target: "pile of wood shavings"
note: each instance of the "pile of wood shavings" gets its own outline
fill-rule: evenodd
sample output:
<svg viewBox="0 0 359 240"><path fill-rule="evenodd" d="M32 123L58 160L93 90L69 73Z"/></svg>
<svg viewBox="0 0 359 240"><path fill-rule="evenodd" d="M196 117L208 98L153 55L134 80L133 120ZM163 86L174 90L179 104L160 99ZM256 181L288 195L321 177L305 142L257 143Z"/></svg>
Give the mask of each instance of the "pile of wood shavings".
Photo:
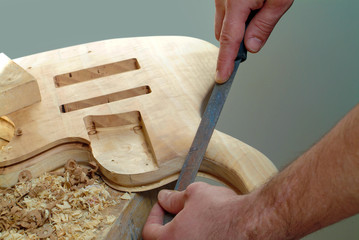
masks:
<svg viewBox="0 0 359 240"><path fill-rule="evenodd" d="M106 190L107 186L96 177L97 165L91 164L91 169L82 168L73 160L69 160L66 165L64 173L55 175L46 173L35 179L31 179L31 173L26 170L20 173L19 177L19 181L14 187L6 189L0 189L0 239L10 240L17 239L94 239L99 231L114 222L115 216L105 216L100 212L108 207L118 204L116 200L111 198L110 193Z"/></svg>

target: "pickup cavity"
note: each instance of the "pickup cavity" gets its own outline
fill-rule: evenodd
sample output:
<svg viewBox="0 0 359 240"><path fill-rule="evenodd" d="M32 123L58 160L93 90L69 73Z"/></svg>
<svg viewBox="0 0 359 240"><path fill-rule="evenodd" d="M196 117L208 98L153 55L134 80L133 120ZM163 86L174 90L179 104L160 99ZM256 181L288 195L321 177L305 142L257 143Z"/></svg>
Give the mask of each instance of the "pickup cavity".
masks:
<svg viewBox="0 0 359 240"><path fill-rule="evenodd" d="M130 89L123 91L113 93L96 97L83 100L69 103L61 105L59 110L63 113L74 111L90 107L107 103L109 103L121 100L151 93L151 90L149 86L142 86L136 88Z"/></svg>
<svg viewBox="0 0 359 240"><path fill-rule="evenodd" d="M65 86L96 79L113 75L126 72L140 69L140 66L136 58L131 58L133 59L129 59L117 62L89 68L58 75L54 77L55 86L59 88Z"/></svg>

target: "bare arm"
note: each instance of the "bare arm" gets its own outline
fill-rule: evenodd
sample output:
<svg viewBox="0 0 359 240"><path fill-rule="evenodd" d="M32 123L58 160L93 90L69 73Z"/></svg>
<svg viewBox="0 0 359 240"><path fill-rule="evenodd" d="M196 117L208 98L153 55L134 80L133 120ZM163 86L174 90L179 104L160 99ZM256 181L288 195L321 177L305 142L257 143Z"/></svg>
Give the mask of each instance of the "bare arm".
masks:
<svg viewBox="0 0 359 240"><path fill-rule="evenodd" d="M353 215L359 212L359 105L358 105L350 112L318 143L282 172L259 191L258 196L259 199L266 199L265 206L276 210L280 218L284 220L289 239L297 239L321 228Z"/></svg>
<svg viewBox="0 0 359 240"><path fill-rule="evenodd" d="M216 81L219 83L225 82L229 77L233 70L234 60L239 49L240 43L244 37L246 48L253 53L258 52L266 42L270 34L277 23L282 16L289 8L292 4L294 0L215 0L216 7L215 24L215 36L220 43L220 47L217 65L217 72ZM252 20L244 36L245 24L245 23L251 11L260 9Z"/></svg>
<svg viewBox="0 0 359 240"><path fill-rule="evenodd" d="M159 195L159 204L156 204L151 213L144 228L143 235L145 240L154 239L239 239L243 240L268 239L298 239L314 231L350 216L359 213L359 104L339 122L324 138L313 147L262 187L249 194L241 196L226 188L212 186L202 183L191 184L184 192L161 191ZM173 221L163 226L163 208L177 215Z"/></svg>

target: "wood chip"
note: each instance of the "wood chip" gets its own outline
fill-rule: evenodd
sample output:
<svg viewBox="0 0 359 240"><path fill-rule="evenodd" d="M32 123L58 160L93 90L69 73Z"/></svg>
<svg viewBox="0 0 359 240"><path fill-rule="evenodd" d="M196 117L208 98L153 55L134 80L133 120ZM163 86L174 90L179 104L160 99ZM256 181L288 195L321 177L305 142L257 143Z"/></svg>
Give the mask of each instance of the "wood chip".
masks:
<svg viewBox="0 0 359 240"><path fill-rule="evenodd" d="M28 170L23 170L23 171L19 173L18 180L20 182L26 182L31 180L32 176L31 172Z"/></svg>
<svg viewBox="0 0 359 240"><path fill-rule="evenodd" d="M118 204L120 200L114 201L107 190L108 188L104 183L92 178L94 173L97 168L94 163L90 165L91 169L83 168L78 165L75 160L69 160L66 165L64 174L50 174L46 173L36 178L32 179L31 172L27 170L20 173L19 177L19 181L14 187L7 189L0 189L0 239L94 239L99 231L102 231L106 223L109 227L117 217L113 216L103 216L101 212L108 207Z"/></svg>
<svg viewBox="0 0 359 240"><path fill-rule="evenodd" d="M131 198L130 194L126 192L126 193L123 194L120 198L123 200L130 200Z"/></svg>

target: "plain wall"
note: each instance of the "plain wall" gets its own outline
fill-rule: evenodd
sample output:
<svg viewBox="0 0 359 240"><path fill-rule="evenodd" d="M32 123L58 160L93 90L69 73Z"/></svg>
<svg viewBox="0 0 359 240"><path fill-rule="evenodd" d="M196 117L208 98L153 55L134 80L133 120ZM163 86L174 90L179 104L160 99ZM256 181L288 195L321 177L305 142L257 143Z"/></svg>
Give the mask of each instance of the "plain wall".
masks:
<svg viewBox="0 0 359 240"><path fill-rule="evenodd" d="M358 103L359 79L358 61L359 51L359 2L355 0L338 1L330 0L301 0L296 2L279 23L262 51L255 55L250 54L247 61L241 65L218 124L217 129L233 136L253 146L268 156L280 170L320 139L341 118ZM11 58L15 58L49 50L105 39L157 35L182 35L200 38L219 46L214 37L214 1L194 0L153 0L121 1L63 0L59 1L41 0L0 0L0 50ZM308 236L304 239L348 240L359 238L359 216L355 216L323 230Z"/></svg>

